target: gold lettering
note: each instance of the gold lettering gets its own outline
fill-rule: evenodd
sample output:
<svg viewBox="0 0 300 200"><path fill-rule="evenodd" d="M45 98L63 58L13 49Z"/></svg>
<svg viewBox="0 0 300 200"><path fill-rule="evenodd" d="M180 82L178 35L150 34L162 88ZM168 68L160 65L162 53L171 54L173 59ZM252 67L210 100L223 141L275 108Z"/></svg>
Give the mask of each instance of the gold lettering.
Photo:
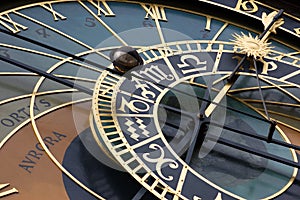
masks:
<svg viewBox="0 0 300 200"><path fill-rule="evenodd" d="M202 71L205 71L207 68L206 63L207 65L207 61L201 61L197 56L190 54L185 55L181 56L181 63L176 65L182 70L183 75L184 74L191 73L198 73ZM193 65L191 65L191 62L195 64Z"/></svg>
<svg viewBox="0 0 300 200"><path fill-rule="evenodd" d="M51 12L53 16L55 21L58 21L60 17L61 20L65 20L66 18L66 17L54 10L51 3L45 3L40 5L48 11Z"/></svg>
<svg viewBox="0 0 300 200"><path fill-rule="evenodd" d="M148 80L154 81L155 83L159 83L160 81L167 80L171 81L174 80L174 76L171 74L167 74L161 69L160 69L158 65L151 65L151 67L149 67L143 70L139 71L139 73L136 71L131 72L131 74L132 74L139 77L145 78L149 78Z"/></svg>
<svg viewBox="0 0 300 200"><path fill-rule="evenodd" d="M18 190L16 188L12 188L12 189L2 192L0 192L0 198L6 196L16 193L18 193ZM0 190L1 190L9 186L9 183L5 184L0 184Z"/></svg>
<svg viewBox="0 0 300 200"><path fill-rule="evenodd" d="M7 14L2 15L4 16L0 15L0 24L6 28L14 33L16 33L20 32L20 29L26 30L28 27L22 25L18 23L13 21L8 14Z"/></svg>
<svg viewBox="0 0 300 200"><path fill-rule="evenodd" d="M98 10L97 15L100 16L101 16L101 13L103 13L105 17L111 16L115 16L115 15L111 9L106 2L106 1L101 0L97 0L95 3L94 0L88 0L88 2L90 2L96 9L97 7L97 12ZM102 8L102 4L103 6L105 8Z"/></svg>
<svg viewBox="0 0 300 200"><path fill-rule="evenodd" d="M265 61L261 58L256 61L262 62L263 66L261 74L267 75L268 73L268 72L276 70L278 66L277 65L277 64L272 61L270 62ZM251 71L255 71L255 69L253 61L251 58L247 57L247 59L250 63L249 70ZM241 60L243 58L239 56L235 56L231 58L238 60L238 64ZM245 70L243 65L242 67L241 65L241 69L244 70Z"/></svg>
<svg viewBox="0 0 300 200"><path fill-rule="evenodd" d="M258 7L254 1L255 0L238 0L238 2L235 8L235 9L247 12L248 13L254 13L258 11Z"/></svg>
<svg viewBox="0 0 300 200"><path fill-rule="evenodd" d="M263 69L261 73L262 74L267 75L269 71L273 71L277 69L278 65L277 67L277 64L272 61L273 62L267 62L262 59L259 59L259 61L263 63Z"/></svg>
<svg viewBox="0 0 300 200"><path fill-rule="evenodd" d="M132 100L129 102L123 97L122 96L121 105L118 109L118 110L123 112L126 113L126 111L125 107L126 107L131 110L130 111L135 113L146 112L150 110L150 105L149 105L145 102L141 100L135 99L137 100ZM139 106L139 107L137 106L138 104Z"/></svg>
<svg viewBox="0 0 300 200"><path fill-rule="evenodd" d="M133 76L131 80L131 81L136 83L135 87L142 90L141 94L144 98L148 99L151 98L155 98L156 96L156 94L152 91L151 90L149 86L142 80L138 78ZM147 83L150 85L153 83Z"/></svg>
<svg viewBox="0 0 300 200"><path fill-rule="evenodd" d="M145 19L149 19L150 16L153 20L155 20L167 21L167 19L166 14L164 9L165 8L157 5L151 5L141 4L141 5L144 9L146 12L146 14Z"/></svg>

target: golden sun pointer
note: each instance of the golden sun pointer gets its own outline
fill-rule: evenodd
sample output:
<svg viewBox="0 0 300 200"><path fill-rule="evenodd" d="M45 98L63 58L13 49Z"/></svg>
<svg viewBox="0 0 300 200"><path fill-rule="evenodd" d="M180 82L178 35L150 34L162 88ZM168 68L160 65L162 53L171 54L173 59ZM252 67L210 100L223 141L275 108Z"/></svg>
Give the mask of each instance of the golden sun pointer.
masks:
<svg viewBox="0 0 300 200"><path fill-rule="evenodd" d="M268 46L272 43L268 43L258 39L258 36L254 37L249 33L249 35L245 35L242 31L241 34L241 35L235 33L234 35L233 33L234 40L230 40L234 42L234 51L238 53L245 54L249 57L252 56L256 59L258 58L262 58L269 54L269 53L272 48L272 47Z"/></svg>

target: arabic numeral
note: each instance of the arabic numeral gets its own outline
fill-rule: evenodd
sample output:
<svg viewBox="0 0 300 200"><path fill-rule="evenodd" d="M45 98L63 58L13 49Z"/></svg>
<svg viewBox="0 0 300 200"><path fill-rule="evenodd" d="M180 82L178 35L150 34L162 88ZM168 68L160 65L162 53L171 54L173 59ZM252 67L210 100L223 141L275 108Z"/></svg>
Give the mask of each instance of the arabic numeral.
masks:
<svg viewBox="0 0 300 200"><path fill-rule="evenodd" d="M37 29L36 32L37 34L44 38L47 38L51 36L52 35L48 34L46 29L44 28L39 28L41 29Z"/></svg>
<svg viewBox="0 0 300 200"><path fill-rule="evenodd" d="M85 24L84 25L88 27L96 27L95 19L90 17L86 17L85 22Z"/></svg>
<svg viewBox="0 0 300 200"><path fill-rule="evenodd" d="M143 24L144 27L153 28L154 26L151 21L145 20L144 19Z"/></svg>
<svg viewBox="0 0 300 200"><path fill-rule="evenodd" d="M5 49L0 49L0 55L4 56L8 58L10 58L10 56L8 52L10 51Z"/></svg>

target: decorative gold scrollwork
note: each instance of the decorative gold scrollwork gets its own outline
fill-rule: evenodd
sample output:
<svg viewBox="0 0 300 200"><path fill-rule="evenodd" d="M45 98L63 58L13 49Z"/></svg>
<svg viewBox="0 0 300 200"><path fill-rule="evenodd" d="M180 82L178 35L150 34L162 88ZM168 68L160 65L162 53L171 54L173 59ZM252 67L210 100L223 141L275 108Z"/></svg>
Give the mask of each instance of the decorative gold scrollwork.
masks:
<svg viewBox="0 0 300 200"><path fill-rule="evenodd" d="M165 153L162 147L157 144L151 144L150 143L149 148L153 150L159 150L151 153L145 153L143 154L143 158L148 162L152 163L156 163L156 170L159 176L163 179L167 181L172 181L174 177L172 176L166 176L162 174L162 169L167 163L169 167L173 169L177 169L179 166L177 162L169 158L165 158ZM151 159L150 154L155 155L157 155L159 151L160 155L159 156L155 158L152 158Z"/></svg>

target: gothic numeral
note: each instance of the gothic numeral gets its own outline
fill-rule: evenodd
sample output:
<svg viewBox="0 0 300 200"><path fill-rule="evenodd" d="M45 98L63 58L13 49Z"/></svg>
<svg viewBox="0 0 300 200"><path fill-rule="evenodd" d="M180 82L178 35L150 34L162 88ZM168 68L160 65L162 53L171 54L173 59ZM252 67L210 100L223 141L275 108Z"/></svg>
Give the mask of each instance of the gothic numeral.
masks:
<svg viewBox="0 0 300 200"><path fill-rule="evenodd" d="M14 33L16 33L20 32L20 29L25 30L29 28L25 26L13 21L8 14L3 14L5 15L0 15L0 24L9 30Z"/></svg>
<svg viewBox="0 0 300 200"><path fill-rule="evenodd" d="M156 83L158 83L164 80L168 80L170 81L174 80L174 76L171 74L167 74L156 65L152 65L144 70L141 70L139 73L135 71L132 72L133 75L143 78L150 78L146 80L153 81Z"/></svg>
<svg viewBox="0 0 300 200"><path fill-rule="evenodd" d="M0 198L4 197L5 196L12 195L10 194L18 193L18 190L15 188L14 188L1 192L0 193ZM9 183L5 184L0 184L0 191L5 188L9 186Z"/></svg>
<svg viewBox="0 0 300 200"><path fill-rule="evenodd" d="M121 105L118 109L120 111L124 112L124 113L126 112L125 107L126 107L132 112L137 113L146 112L150 110L150 105L145 102L141 100L135 99L137 100L132 100L129 102L123 97L122 96Z"/></svg>
<svg viewBox="0 0 300 200"><path fill-rule="evenodd" d="M45 3L40 5L48 11L51 12L55 21L58 21L59 19L61 20L65 20L66 18L66 17L54 10L51 3Z"/></svg>
<svg viewBox="0 0 300 200"><path fill-rule="evenodd" d="M136 83L135 87L142 90L141 95L142 96L147 99L151 98L155 98L156 96L156 94L152 91L151 90L149 86L144 82L136 77L132 77L132 80L131 81ZM153 83L147 83L151 85Z"/></svg>
<svg viewBox="0 0 300 200"><path fill-rule="evenodd" d="M99 17L103 13L105 17L114 16L115 16L115 15L111 9L106 2L106 1L101 0L97 0L95 3L94 0L88 0L88 2L90 2L97 10L97 14Z"/></svg>
<svg viewBox="0 0 300 200"><path fill-rule="evenodd" d="M151 5L141 4L141 5L144 9L146 12L146 14L145 19L149 19L150 16L153 20L155 20L167 21L167 19L166 14L164 9L165 8L157 5Z"/></svg>

